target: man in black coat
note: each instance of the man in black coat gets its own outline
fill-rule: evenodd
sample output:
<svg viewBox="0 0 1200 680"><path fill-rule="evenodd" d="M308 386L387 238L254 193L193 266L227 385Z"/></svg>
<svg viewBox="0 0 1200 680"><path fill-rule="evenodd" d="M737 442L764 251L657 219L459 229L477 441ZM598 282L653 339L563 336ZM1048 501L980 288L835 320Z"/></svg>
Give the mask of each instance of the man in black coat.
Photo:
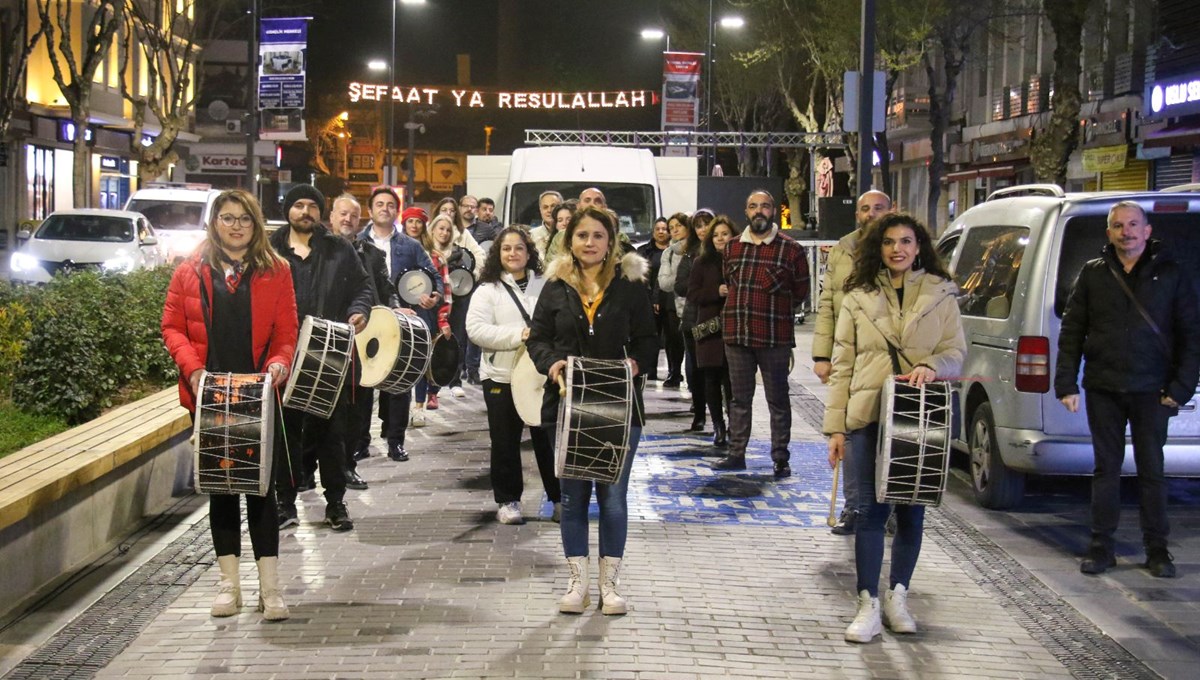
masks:
<svg viewBox="0 0 1200 680"><path fill-rule="evenodd" d="M1083 386L1087 392L1086 411L1096 460L1091 499L1092 533L1088 555L1079 568L1086 574L1100 574L1115 565L1114 540L1120 513L1120 475L1125 453L1125 428L1128 421L1140 488L1141 525L1149 572L1156 577L1175 577L1175 569L1167 545L1169 531L1163 452L1170 417L1193 397L1200 369L1200 313L1191 276L1171 259L1160 241L1150 239L1151 226L1142 207L1134 201L1121 201L1108 212L1108 243L1100 257L1085 264L1072 290L1062 319L1055 385L1056 395L1071 413L1078 411L1080 398L1077 380L1081 359L1085 360Z"/></svg>
<svg viewBox="0 0 1200 680"><path fill-rule="evenodd" d="M271 245L290 264L296 295L298 317L301 323L308 315L327 320L348 323L357 331L364 329L374 295L370 279L351 244L329 232L319 221L326 206L324 196L311 185L301 184L292 188L285 197L284 208L289 223L271 236ZM284 408L285 441L282 452L276 447L276 477L280 511L280 528L299 525L295 504L298 483L304 475L301 444L315 454L327 503L324 522L335 531L348 531L354 527L345 505L345 433L349 410L349 389L342 389L333 413L328 420L290 408ZM309 348L297 347L301 354Z"/></svg>

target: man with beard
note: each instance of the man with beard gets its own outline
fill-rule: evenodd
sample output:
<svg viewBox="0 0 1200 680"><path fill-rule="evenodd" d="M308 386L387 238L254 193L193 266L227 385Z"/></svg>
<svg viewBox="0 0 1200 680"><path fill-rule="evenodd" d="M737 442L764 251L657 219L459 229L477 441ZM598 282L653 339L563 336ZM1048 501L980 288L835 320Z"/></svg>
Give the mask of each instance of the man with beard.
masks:
<svg viewBox="0 0 1200 680"><path fill-rule="evenodd" d="M740 237L727 245L724 272L728 292L722 316L723 337L730 376L732 397L729 422L730 444L729 454L712 466L721 470L742 470L746 468L745 453L749 441L756 372L761 371L770 416L771 452L776 480L790 476L790 438L791 418L788 383L788 367L794 345L794 309L805 300L809 290L809 276L807 260L802 245L781 233L774 221L774 200L770 193L757 189L747 198L746 211L749 224Z"/></svg>
<svg viewBox="0 0 1200 680"><path fill-rule="evenodd" d="M400 202L397 195L390 187L381 186L374 189L369 200L371 226L359 235L358 240L371 243L383 250L386 257L389 291L395 291L400 276L406 271L419 268L425 270L436 282L441 280L434 270L432 261L419 242L409 236L395 225ZM409 456L404 446L409 419L411 391L396 395L380 391L380 415L388 445L388 457L397 462L409 461ZM420 297L419 306L424 309L432 309L440 303L440 293L436 292Z"/></svg>
<svg viewBox="0 0 1200 680"><path fill-rule="evenodd" d="M385 253L368 241L357 239L360 232L361 205L353 195L346 193L333 200L330 218L332 228L338 235L352 244L372 284L373 304L395 308L399 306L398 296L389 283ZM361 367L358 362L354 362L352 414L347 427L346 451L347 455L346 480L347 489L365 490L369 486L356 472L357 462L369 456L370 433L369 429L373 405L373 389L359 385Z"/></svg>
<svg viewBox="0 0 1200 680"><path fill-rule="evenodd" d="M870 189L858 198L855 217L857 226L854 231L842 237L829 253L818 305L812 344L813 372L824 383L828 382L832 364L833 338L844 292L845 282L852 272L858 244L868 224L892 209L892 201L885 192ZM848 449L844 452L842 480L844 501L843 511L837 523L831 530L834 535L854 534L858 508L856 466L848 462L854 453Z"/></svg>
<svg viewBox="0 0 1200 680"><path fill-rule="evenodd" d="M271 244L289 263L296 293L298 319L302 322L309 315L322 319L347 322L357 331L364 329L373 299L371 282L352 245L330 233L319 221L325 207L325 197L313 185L301 184L293 187L283 200L289 225L271 235ZM280 528L299 525L296 507L297 482L302 474L303 447L317 460L326 501L325 522L335 531L350 531L354 526L343 500L345 491L346 428L349 417L349 390L342 390L333 413L328 420L286 407L283 416L285 431L283 451L276 450L276 462Z"/></svg>
<svg viewBox="0 0 1200 680"><path fill-rule="evenodd" d="M478 200L478 218L470 227L470 233L477 243L484 243L494 240L495 234L501 229L495 214L495 203L493 199L485 197Z"/></svg>

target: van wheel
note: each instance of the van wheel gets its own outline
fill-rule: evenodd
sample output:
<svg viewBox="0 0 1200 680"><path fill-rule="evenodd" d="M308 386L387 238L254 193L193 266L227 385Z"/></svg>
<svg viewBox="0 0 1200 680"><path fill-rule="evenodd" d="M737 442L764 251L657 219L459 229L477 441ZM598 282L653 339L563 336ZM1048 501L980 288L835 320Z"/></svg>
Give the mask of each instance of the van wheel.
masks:
<svg viewBox="0 0 1200 680"><path fill-rule="evenodd" d="M1004 464L997 445L994 421L990 404L985 402L976 408L972 417L968 437L971 472L975 498L981 506L991 509L1009 509L1020 503L1024 492L1024 474L1008 469Z"/></svg>

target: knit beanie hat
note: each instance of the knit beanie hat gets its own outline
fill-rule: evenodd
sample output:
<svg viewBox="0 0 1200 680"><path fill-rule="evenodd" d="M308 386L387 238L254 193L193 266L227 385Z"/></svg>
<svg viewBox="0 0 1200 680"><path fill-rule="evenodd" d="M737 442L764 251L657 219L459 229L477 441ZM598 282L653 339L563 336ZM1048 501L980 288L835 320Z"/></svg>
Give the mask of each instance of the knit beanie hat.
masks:
<svg viewBox="0 0 1200 680"><path fill-rule="evenodd" d="M309 199L314 201L318 206L321 213L324 214L325 210L325 198L322 193L313 186L309 184L299 184L292 187L285 196L283 207L285 211L290 211L291 207L299 200L304 199Z"/></svg>
<svg viewBox="0 0 1200 680"><path fill-rule="evenodd" d="M424 223L428 223L428 213L423 209L415 205L404 210L401 217L401 224L405 224L409 218L419 218Z"/></svg>

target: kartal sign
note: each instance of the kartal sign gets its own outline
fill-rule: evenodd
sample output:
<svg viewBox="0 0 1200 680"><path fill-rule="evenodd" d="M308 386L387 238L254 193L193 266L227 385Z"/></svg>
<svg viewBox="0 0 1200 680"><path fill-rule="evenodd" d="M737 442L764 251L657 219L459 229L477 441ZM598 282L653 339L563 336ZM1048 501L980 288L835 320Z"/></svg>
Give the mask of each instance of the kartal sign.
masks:
<svg viewBox="0 0 1200 680"><path fill-rule="evenodd" d="M644 90L592 92L497 92L466 89L444 89L431 87L395 87L390 88L390 99L394 102L431 105L441 102L453 102L455 107L517 109L574 109L639 108L656 103L653 91ZM368 101L385 101L389 99L389 85L351 82L348 93L351 102Z"/></svg>

